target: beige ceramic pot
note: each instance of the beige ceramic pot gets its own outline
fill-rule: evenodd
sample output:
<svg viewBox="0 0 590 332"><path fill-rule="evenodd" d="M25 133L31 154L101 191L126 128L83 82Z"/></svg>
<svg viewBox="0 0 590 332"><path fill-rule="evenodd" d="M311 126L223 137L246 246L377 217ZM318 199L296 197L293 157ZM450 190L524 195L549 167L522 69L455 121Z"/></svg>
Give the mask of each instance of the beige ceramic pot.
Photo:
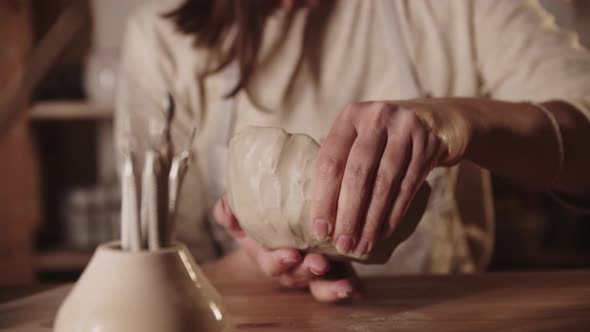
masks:
<svg viewBox="0 0 590 332"><path fill-rule="evenodd" d="M312 195L314 166L320 145L307 135L301 134L291 134L279 128L265 127L247 127L232 138L229 148L227 176L227 191L228 201L241 226L245 232L263 246L270 249L285 248L296 248L304 251L321 253L334 259L351 260L369 264L382 264L388 261L396 247L410 236L415 229L425 210L430 193L430 187L426 182L420 187L407 211L404 219L390 237L378 241L370 254L358 255L352 252L347 254L338 253L330 240L318 241L313 235L309 212Z"/></svg>
<svg viewBox="0 0 590 332"><path fill-rule="evenodd" d="M59 309L55 323L55 332L89 332L94 331L125 332L134 331L151 332L228 331L230 327L220 296L203 274L184 245L178 243L172 247L153 252L147 251L134 252L122 251L117 241L99 246L82 275Z"/></svg>

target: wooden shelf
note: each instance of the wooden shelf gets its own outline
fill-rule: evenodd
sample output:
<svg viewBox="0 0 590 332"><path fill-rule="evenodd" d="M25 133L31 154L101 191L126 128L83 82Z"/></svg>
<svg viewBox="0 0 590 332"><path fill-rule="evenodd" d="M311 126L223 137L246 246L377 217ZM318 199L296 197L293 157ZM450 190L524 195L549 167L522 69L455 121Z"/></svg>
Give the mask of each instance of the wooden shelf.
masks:
<svg viewBox="0 0 590 332"><path fill-rule="evenodd" d="M35 262L35 267L37 272L67 272L82 271L91 259L92 255L92 251L77 251L63 248L61 249L54 249L38 253Z"/></svg>
<svg viewBox="0 0 590 332"><path fill-rule="evenodd" d="M33 121L63 121L86 120L110 120L113 118L114 108L109 106L96 105L83 100L58 100L54 101L44 101L33 104L29 111L30 119Z"/></svg>

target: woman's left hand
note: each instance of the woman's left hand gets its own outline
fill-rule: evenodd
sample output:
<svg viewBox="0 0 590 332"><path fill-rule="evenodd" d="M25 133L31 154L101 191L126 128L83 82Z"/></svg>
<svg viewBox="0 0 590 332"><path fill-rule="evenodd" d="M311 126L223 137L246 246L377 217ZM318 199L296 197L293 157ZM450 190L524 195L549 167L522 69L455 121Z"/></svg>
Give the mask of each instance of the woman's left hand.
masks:
<svg viewBox="0 0 590 332"><path fill-rule="evenodd" d="M247 236L240 226L224 195L214 207L215 220L223 226L234 239L241 249L240 263L245 265L234 265L232 269L238 269L241 279L247 278L250 270L254 267L256 279L272 278L278 281L280 285L286 288L308 288L311 294L317 301L328 303L360 298L363 293L360 281L351 265L345 262L335 262L322 255L315 253L302 253L292 248L283 248L272 250L264 248L253 239Z"/></svg>
<svg viewBox="0 0 590 332"><path fill-rule="evenodd" d="M433 168L442 164L448 165L458 162L466 149L469 136L469 128L450 106L441 101L433 100L416 100L399 102L365 102L351 104L339 115L322 145L316 163L311 218L315 235L320 240L330 237L339 252L344 253L354 252L358 255L368 254L377 240L391 235L400 221L418 189Z"/></svg>

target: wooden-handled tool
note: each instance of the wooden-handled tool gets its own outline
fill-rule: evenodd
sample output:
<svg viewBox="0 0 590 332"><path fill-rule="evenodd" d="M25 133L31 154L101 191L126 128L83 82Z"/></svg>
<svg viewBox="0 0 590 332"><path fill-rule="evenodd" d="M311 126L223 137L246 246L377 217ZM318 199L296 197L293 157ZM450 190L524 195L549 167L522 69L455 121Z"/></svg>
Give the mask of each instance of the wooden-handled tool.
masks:
<svg viewBox="0 0 590 332"><path fill-rule="evenodd" d="M121 220L121 249L126 250L137 251L141 249L141 232L139 216L138 194L137 181L134 169L134 159L132 154L127 150L124 154L123 166L121 175L122 191Z"/></svg>
<svg viewBox="0 0 590 332"><path fill-rule="evenodd" d="M169 93L166 106L165 126L157 144L146 152L141 178L141 206L138 206L138 199L136 176L134 170L134 160L131 152L125 152L122 176L122 192L123 196L121 219L121 245L123 250L139 250L143 249L156 250L172 245L174 241L175 219L182 184L189 167L192 157L192 147L197 129L193 129L186 149L177 156L173 156L173 146L171 136L171 124L174 117L175 105L172 97Z"/></svg>
<svg viewBox="0 0 590 332"><path fill-rule="evenodd" d="M176 225L176 216L182 184L189 166L192 160L192 152L191 154L192 147L196 133L196 128L192 131L189 143L184 151L173 159L170 169L168 181L169 185L168 225L168 235L167 239L168 243L172 242L175 235Z"/></svg>

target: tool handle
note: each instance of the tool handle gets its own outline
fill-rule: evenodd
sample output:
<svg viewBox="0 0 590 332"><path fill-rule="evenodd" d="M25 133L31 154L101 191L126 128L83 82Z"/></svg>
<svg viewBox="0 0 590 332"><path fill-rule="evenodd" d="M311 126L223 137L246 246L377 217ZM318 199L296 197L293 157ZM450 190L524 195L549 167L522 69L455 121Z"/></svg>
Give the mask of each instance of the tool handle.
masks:
<svg viewBox="0 0 590 332"><path fill-rule="evenodd" d="M139 216L137 184L134 168L134 161L131 154L126 154L124 158L122 173L122 195L121 218L120 222L121 228L121 249L126 250L139 251L141 248L141 232Z"/></svg>
<svg viewBox="0 0 590 332"><path fill-rule="evenodd" d="M159 164L159 156L157 152L151 150L146 153L142 179L142 194L141 211L143 235L143 244L151 250L157 250L161 248L160 233L160 222L158 205L159 179L161 168Z"/></svg>
<svg viewBox="0 0 590 332"><path fill-rule="evenodd" d="M176 226L176 217L179 201L181 187L187 171L190 160L190 154L186 153L178 157L174 158L170 170L168 182L169 182L168 217L168 225L167 244L170 244L174 242Z"/></svg>

